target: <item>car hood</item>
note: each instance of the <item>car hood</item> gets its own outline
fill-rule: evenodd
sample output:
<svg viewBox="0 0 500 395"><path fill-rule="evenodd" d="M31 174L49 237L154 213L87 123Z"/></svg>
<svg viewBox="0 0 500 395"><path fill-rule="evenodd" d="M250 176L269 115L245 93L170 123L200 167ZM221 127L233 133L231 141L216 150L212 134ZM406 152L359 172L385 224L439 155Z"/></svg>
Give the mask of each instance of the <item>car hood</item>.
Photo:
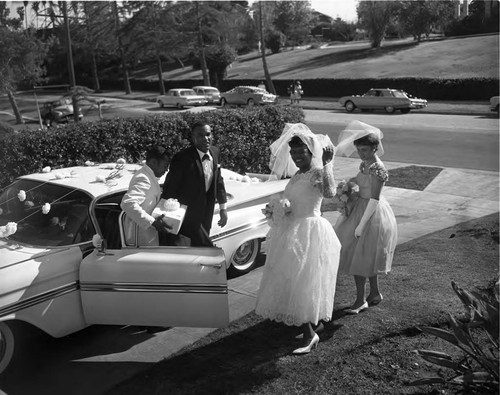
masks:
<svg viewBox="0 0 500 395"><path fill-rule="evenodd" d="M35 260L39 260L43 257L54 254L60 251L62 249L51 249L44 247L34 247L8 240L0 239L0 269L34 259Z"/></svg>

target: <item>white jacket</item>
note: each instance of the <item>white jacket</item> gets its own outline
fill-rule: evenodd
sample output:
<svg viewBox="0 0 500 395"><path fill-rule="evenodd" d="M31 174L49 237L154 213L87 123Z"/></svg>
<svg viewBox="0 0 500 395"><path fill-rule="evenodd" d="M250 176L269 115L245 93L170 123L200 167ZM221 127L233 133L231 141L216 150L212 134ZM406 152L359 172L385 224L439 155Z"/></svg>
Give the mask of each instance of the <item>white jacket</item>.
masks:
<svg viewBox="0 0 500 395"><path fill-rule="evenodd" d="M153 171L148 165L144 165L141 169L137 171L130 181L129 187L121 202L121 207L126 214L124 220L125 236L127 243L134 244L136 239L136 232L138 232L138 238L139 245L158 245L158 233L152 225L155 219L150 215L159 201L161 196L161 188Z"/></svg>

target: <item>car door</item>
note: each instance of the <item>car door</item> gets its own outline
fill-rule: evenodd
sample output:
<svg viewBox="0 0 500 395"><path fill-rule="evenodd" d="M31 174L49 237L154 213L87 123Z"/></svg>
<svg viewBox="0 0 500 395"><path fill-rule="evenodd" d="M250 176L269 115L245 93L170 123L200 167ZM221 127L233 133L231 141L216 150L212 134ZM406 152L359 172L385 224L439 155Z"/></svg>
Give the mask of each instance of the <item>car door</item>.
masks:
<svg viewBox="0 0 500 395"><path fill-rule="evenodd" d="M149 246L125 245L123 226L123 213L119 216L121 248L110 248L104 251L95 250L83 260L80 269L80 283L82 304L87 325L98 324L201 327L222 327L229 323L228 294L224 253L220 248Z"/></svg>

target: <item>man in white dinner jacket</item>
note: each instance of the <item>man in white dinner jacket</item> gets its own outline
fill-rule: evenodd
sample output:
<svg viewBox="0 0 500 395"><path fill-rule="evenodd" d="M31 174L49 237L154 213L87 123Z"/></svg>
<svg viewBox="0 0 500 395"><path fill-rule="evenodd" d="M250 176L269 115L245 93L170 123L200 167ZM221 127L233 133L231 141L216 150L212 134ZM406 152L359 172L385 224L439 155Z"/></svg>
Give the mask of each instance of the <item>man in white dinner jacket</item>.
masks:
<svg viewBox="0 0 500 395"><path fill-rule="evenodd" d="M154 147L147 152L145 165L135 173L130 182L128 190L122 199L121 203L121 207L126 214L124 219L125 237L127 244L135 244L136 240L139 246L159 246L158 232L163 232L168 233L169 227L159 218L155 219L151 214L159 201L162 193L158 180L166 171L168 167L168 156L165 147Z"/></svg>

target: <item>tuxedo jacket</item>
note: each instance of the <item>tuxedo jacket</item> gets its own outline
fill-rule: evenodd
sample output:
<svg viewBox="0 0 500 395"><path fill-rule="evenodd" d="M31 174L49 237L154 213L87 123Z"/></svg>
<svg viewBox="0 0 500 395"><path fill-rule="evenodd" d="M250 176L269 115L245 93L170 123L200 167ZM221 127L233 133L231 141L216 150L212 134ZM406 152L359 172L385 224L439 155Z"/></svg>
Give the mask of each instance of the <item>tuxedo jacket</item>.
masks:
<svg viewBox="0 0 500 395"><path fill-rule="evenodd" d="M208 149L213 160L213 177L209 190L206 192L205 180L201 160L196 147L192 146L174 155L171 162L165 181L163 188L162 198L166 199L173 198L177 199L179 203L187 205L187 210L180 233L192 239L192 245L199 244L200 228L203 227L202 232L205 231L207 238L209 234L213 217L215 202L221 204L227 201L224 182L220 171L219 160L219 148L212 146Z"/></svg>

